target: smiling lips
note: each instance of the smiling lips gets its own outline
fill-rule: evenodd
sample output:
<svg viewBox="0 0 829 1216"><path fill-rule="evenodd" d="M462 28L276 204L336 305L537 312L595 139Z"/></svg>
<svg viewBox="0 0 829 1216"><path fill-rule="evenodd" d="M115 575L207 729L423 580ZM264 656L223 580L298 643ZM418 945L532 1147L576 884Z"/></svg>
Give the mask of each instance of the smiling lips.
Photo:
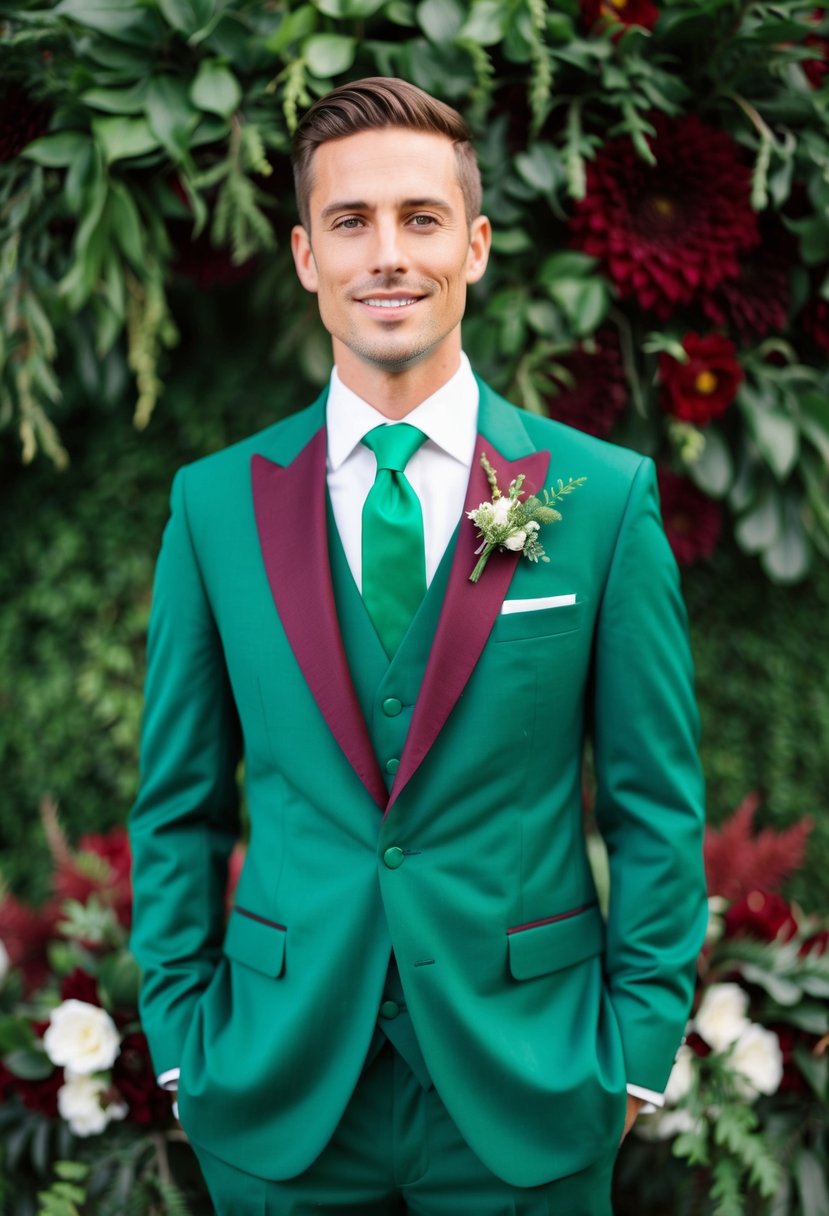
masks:
<svg viewBox="0 0 829 1216"><path fill-rule="evenodd" d="M417 296L404 296L384 297L366 297L358 300L358 302L368 307L392 311L403 308L418 302L423 297Z"/></svg>

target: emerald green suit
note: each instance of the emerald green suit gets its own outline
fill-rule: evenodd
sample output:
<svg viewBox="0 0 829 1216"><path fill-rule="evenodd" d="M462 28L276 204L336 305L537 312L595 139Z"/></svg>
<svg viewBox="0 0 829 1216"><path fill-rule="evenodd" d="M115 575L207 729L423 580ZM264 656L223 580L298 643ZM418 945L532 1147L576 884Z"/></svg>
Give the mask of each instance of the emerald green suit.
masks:
<svg viewBox="0 0 829 1216"><path fill-rule="evenodd" d="M478 448L487 452L504 486L521 471L532 490L575 475L588 478L542 538L551 560L535 566L513 554L495 554L474 586L475 528L466 518L421 611L391 664L380 658L375 638L345 647L337 618L326 524L324 397L302 412L178 474L158 568L151 626L140 796L132 813L135 901L134 950L144 970L142 1016L158 1072L180 1066L180 1119L196 1145L250 1173L289 1179L306 1169L328 1142L357 1083L376 1025L392 948L419 1046L435 1087L467 1142L491 1171L517 1187L537 1186L603 1157L622 1131L626 1082L662 1090L687 1017L706 916L701 858L702 795L691 668L676 570L660 522L651 461L515 409L481 385ZM586 731L595 739L598 821L609 850L612 890L607 925L599 913L582 835L581 755ZM242 755L251 830L247 858L227 925L223 896L226 859L237 835L236 771ZM574 605L502 614L502 601L574 594ZM467 510L490 496L477 463L470 478Z"/></svg>

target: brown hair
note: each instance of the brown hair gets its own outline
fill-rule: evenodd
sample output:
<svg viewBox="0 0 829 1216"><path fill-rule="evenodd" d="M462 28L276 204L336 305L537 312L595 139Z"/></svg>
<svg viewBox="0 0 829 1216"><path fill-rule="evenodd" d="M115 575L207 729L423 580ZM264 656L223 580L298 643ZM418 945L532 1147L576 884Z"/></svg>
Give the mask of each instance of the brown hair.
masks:
<svg viewBox="0 0 829 1216"><path fill-rule="evenodd" d="M303 227L310 229L309 202L314 151L324 143L369 130L397 127L444 135L454 142L459 185L463 195L468 224L480 214L482 189L477 159L471 140L471 132L464 119L452 108L402 79L390 77L370 77L339 86L317 100L303 116L293 136L292 157L297 205Z"/></svg>

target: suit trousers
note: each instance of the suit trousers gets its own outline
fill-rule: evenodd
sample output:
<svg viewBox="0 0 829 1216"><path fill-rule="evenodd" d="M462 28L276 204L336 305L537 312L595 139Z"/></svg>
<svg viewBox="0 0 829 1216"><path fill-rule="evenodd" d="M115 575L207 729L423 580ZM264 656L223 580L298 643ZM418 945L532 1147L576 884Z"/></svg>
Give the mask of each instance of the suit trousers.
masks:
<svg viewBox="0 0 829 1216"><path fill-rule="evenodd" d="M416 1216L611 1216L610 1186L618 1145L609 1146L607 1156L585 1170L539 1187L514 1188L491 1173L467 1146L433 1087L425 1089L390 1043L386 1045L366 1069L331 1140L316 1161L297 1178L274 1182L240 1171L195 1147L217 1216L403 1216L406 1212ZM504 1121L509 1120L511 1112L503 1110Z"/></svg>

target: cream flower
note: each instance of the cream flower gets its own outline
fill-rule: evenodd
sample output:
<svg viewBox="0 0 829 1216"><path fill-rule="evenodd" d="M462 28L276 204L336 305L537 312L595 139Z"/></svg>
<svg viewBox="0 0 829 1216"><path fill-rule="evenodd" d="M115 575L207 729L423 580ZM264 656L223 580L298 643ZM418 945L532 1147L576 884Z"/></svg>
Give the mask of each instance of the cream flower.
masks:
<svg viewBox="0 0 829 1216"><path fill-rule="evenodd" d="M675 1106L686 1096L690 1089L693 1081L693 1065L694 1053L688 1046L682 1045L679 1049L664 1093L665 1103L669 1106Z"/></svg>
<svg viewBox="0 0 829 1216"><path fill-rule="evenodd" d="M734 1043L748 1027L750 1023L746 1015L749 1001L748 994L736 983L713 984L707 989L695 1018L694 1023L696 1030L709 1046L716 1051L724 1051Z"/></svg>
<svg viewBox="0 0 829 1216"><path fill-rule="evenodd" d="M760 1093L770 1095L778 1090L783 1074L783 1057L778 1038L774 1032L756 1024L750 1024L735 1043L729 1055L729 1062L735 1074L735 1081L742 1096L748 1100L754 1100Z"/></svg>
<svg viewBox="0 0 829 1216"><path fill-rule="evenodd" d="M695 1128L696 1122L690 1112L684 1109L677 1110L658 1110L650 1114L639 1117L634 1125L634 1129L638 1137L649 1141L666 1140Z"/></svg>
<svg viewBox="0 0 829 1216"><path fill-rule="evenodd" d="M503 525L507 523L510 509L512 505L512 501L507 495L501 495L492 505L492 513L494 522L499 525Z"/></svg>
<svg viewBox="0 0 829 1216"><path fill-rule="evenodd" d="M520 552L523 548L527 538L527 532L523 529L512 533L504 540L504 547L511 551Z"/></svg>
<svg viewBox="0 0 829 1216"><path fill-rule="evenodd" d="M58 1091L57 1098L59 1115L67 1122L72 1133L80 1137L101 1134L111 1121L124 1119L128 1109L124 1102L110 1102L104 1106L104 1098L108 1089L107 1083L99 1078L67 1072L65 1082Z"/></svg>
<svg viewBox="0 0 829 1216"><path fill-rule="evenodd" d="M52 1011L49 1026L44 1035L44 1047L49 1058L56 1065L70 1068L75 1075L85 1075L109 1069L120 1052L120 1038L113 1020L103 1008L71 998Z"/></svg>

